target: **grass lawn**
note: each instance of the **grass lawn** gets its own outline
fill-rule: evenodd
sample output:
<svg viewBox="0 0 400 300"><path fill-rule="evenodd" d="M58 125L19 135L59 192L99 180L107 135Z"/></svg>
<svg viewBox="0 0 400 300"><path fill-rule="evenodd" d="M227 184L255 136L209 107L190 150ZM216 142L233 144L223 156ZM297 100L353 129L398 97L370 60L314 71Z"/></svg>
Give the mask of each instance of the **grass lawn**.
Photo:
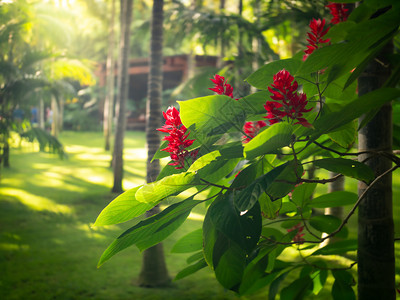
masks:
<svg viewBox="0 0 400 300"><path fill-rule="evenodd" d="M141 254L135 247L131 247L118 254L99 269L95 268L104 249L126 228L133 226L133 221L119 225L96 228L91 227L99 212L116 196L110 193L112 182L112 172L109 167L111 155L103 150L103 140L101 132L64 132L60 138L64 145L69 156L68 160L60 160L54 155L37 152L37 146L23 143L21 148L11 149L11 169L1 169L0 194L0 299L176 299L239 299L233 292L226 291L217 283L211 270L204 269L193 275L174 283L170 289L146 289L137 287L134 282L140 272L141 262ZM127 132L125 144L125 177L124 188L128 189L144 182L145 171L144 134L140 132ZM185 255L170 253L171 248L178 239L187 233L201 226L204 213L204 207L196 207L194 212L180 229L164 242L167 264L172 278L186 266ZM395 180L395 198L396 235L400 236L400 205L398 201L400 193L400 177L398 171ZM266 291L259 294L240 299L266 299ZM349 182L351 188L355 189L355 182ZM396 257L400 257L398 246ZM396 269L400 274L399 262ZM352 220L351 227L356 225ZM324 295L319 299L327 299ZM330 293L326 290L325 295Z"/></svg>

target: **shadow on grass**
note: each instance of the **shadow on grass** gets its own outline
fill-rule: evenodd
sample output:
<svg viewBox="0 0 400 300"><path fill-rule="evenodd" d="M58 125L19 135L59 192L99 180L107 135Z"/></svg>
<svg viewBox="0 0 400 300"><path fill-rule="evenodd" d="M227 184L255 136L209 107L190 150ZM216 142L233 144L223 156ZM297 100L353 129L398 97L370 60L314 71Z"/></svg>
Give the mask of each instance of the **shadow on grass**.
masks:
<svg viewBox="0 0 400 300"><path fill-rule="evenodd" d="M4 170L0 188L0 299L161 299L235 299L234 294L225 291L219 286L210 270L205 269L193 276L178 282L170 289L144 289L133 285L140 271L141 255L137 248L131 247L118 254L99 269L95 268L102 253L111 242L126 229L139 221L132 221L119 225L91 228L99 212L116 196L111 194L112 172L109 166L110 155L101 149L101 133L65 133L64 144L72 149L68 160L62 161L46 153L31 153L29 149L13 150L10 170ZM125 189L143 182L145 161L143 157L143 149L136 148L144 145L144 134L130 134L135 139L128 139L127 146L135 149L127 149L125 178ZM199 220L189 220L165 242L167 264L172 277L186 266L185 255L169 254L173 244L182 236L200 226Z"/></svg>

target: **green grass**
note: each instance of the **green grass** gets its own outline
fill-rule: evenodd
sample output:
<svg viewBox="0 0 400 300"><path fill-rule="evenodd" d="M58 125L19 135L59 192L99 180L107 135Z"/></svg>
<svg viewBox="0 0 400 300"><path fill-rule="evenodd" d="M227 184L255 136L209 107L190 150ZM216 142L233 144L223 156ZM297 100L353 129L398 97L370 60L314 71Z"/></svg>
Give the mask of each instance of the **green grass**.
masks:
<svg viewBox="0 0 400 300"><path fill-rule="evenodd" d="M99 212L116 196L110 193L112 182L112 172L109 167L110 155L102 149L103 141L101 133L80 133L64 132L61 138L70 159L62 161L50 154L40 153L28 144L19 149L12 149L11 158L11 168L2 170L0 197L0 299L233 299L237 298L232 292L226 291L218 285L211 270L205 269L193 276L174 283L172 288L164 289L147 289L136 287L135 281L140 271L141 263L141 253L134 247L130 247L114 257L98 270L96 266L103 251L124 229L133 224L132 221L122 225L96 228L91 227ZM143 183L145 172L144 134L139 132L127 132L126 144L124 189ZM170 238L164 244L167 262L171 278L186 266L186 256L169 253L172 246L181 236L201 226L201 221L191 218Z"/></svg>
<svg viewBox="0 0 400 300"><path fill-rule="evenodd" d="M21 148L11 149L11 169L2 169L0 185L0 299L239 299L233 292L226 291L217 283L211 270L204 269L189 277L173 283L172 288L162 289L146 289L138 287L135 283L141 268L141 254L135 247L131 247L118 254L100 268L96 267L98 260L105 249L122 231L133 225L133 221L119 225L91 228L99 212L116 196L110 193L112 182L112 172L109 167L111 155L103 150L103 139L101 133L87 133L65 132L60 137L69 156L69 160L60 160L54 155L37 152L37 146L23 143ZM145 166L144 134L140 132L127 132L125 144L125 175L124 188L128 189L144 182ZM187 233L200 227L204 211L204 207L196 207L194 212L180 229L164 242L167 264L172 278L185 267L187 255L169 253L171 248L178 239ZM396 219L396 235L400 236L400 205L397 200L394 209ZM398 171L395 177L394 199L398 199L400 194L400 178ZM266 291L242 299L266 299ZM319 300L329 298L328 286ZM353 191L356 187L355 182L347 182L348 187ZM355 223L352 219L350 227L355 228ZM400 257L398 246L396 257ZM355 234L355 229L350 232Z"/></svg>

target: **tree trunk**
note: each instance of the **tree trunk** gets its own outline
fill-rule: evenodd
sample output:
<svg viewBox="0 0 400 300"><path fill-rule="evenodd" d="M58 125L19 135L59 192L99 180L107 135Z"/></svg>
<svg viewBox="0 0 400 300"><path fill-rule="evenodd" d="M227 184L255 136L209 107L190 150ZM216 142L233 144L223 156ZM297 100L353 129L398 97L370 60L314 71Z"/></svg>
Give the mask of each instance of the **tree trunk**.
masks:
<svg viewBox="0 0 400 300"><path fill-rule="evenodd" d="M8 137L6 137L4 143L2 157L3 166L7 168L11 167L10 166L9 158L10 148L8 140Z"/></svg>
<svg viewBox="0 0 400 300"><path fill-rule="evenodd" d="M59 126L59 113L58 104L54 96L52 96L51 101L52 120L51 121L51 133L54 137L58 137L59 131L58 124Z"/></svg>
<svg viewBox="0 0 400 300"><path fill-rule="evenodd" d="M394 230L392 206L392 174L387 174L368 191L358 210L358 296L360 300L371 299L395 299L395 268L394 245ZM359 151L385 151L391 154L392 148L392 111L391 104L389 103L382 107L375 117L359 132ZM390 74L387 56L394 51L392 44L388 44L374 62L370 62L366 69L359 79L359 96L365 94L381 87ZM364 161L374 172L377 177L392 167L392 162L384 157L365 154L359 157L359 161ZM359 194L363 193L368 186L360 181L359 186Z"/></svg>
<svg viewBox="0 0 400 300"><path fill-rule="evenodd" d="M157 128L161 127L161 105L162 83L163 75L162 71L163 63L162 51L163 37L163 0L154 0L153 5L151 28L150 65L150 71L149 75L147 104L146 121L147 159L147 182L153 182L157 177L160 170L159 161L157 160L150 162L160 145L160 137ZM154 246L144 251L143 256L142 268L138 280L139 285L145 287L159 287L169 285L170 281L165 261L162 243ZM157 206L145 214L149 217L160 212L159 206Z"/></svg>
<svg viewBox="0 0 400 300"><path fill-rule="evenodd" d="M220 52L219 56L217 60L217 68L222 69L224 66L225 48L225 42L223 36L223 32L220 38ZM225 0L220 0L219 10L221 14L224 13L225 8L225 4L226 4Z"/></svg>
<svg viewBox="0 0 400 300"><path fill-rule="evenodd" d="M126 115L125 113L128 94L129 76L128 72L129 62L130 27L132 16L132 12L133 0L121 0L121 26L120 49L120 61L118 69L118 90L117 103L118 108L116 112L117 122L114 146L113 158L114 178L114 182L112 192L117 193L123 192L122 182L123 176L123 143L126 125Z"/></svg>
<svg viewBox="0 0 400 300"><path fill-rule="evenodd" d="M43 97L42 93L41 92L39 103L38 117L39 127L40 128L44 130L45 130L45 111Z"/></svg>
<svg viewBox="0 0 400 300"><path fill-rule="evenodd" d="M104 103L103 126L103 130L105 141L105 149L106 151L110 150L110 141L112 133L113 108L114 100L114 79L115 77L114 72L115 68L114 49L115 32L114 30L115 8L115 0L111 0L111 12L109 28L108 45L108 50L106 66L106 94Z"/></svg>

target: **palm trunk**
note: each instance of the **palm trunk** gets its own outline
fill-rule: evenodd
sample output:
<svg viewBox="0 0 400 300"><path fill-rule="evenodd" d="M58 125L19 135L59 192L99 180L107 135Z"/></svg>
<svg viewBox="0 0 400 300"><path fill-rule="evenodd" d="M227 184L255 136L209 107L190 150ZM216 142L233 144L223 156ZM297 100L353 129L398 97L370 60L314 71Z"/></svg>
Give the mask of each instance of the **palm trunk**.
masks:
<svg viewBox="0 0 400 300"><path fill-rule="evenodd" d="M51 101L51 109L53 114L52 115L51 130L51 134L56 137L58 137L59 131L59 127L58 129L59 123L59 113L58 104L54 96L52 96Z"/></svg>
<svg viewBox="0 0 400 300"><path fill-rule="evenodd" d="M392 204L392 174L387 174L367 192L366 196L359 207L358 216L358 296L360 300L371 299L395 299L395 267L394 244L394 230ZM382 107L375 117L359 132L359 151L385 151L391 154L392 148L392 108L390 102ZM390 74L387 56L393 52L393 46L389 43L376 60L371 62L359 79L359 96L381 87ZM365 154L359 157L359 161L364 161L374 172L377 177L392 167L392 162L384 157ZM363 193L368 186L360 181L359 186L359 194Z"/></svg>
<svg viewBox="0 0 400 300"><path fill-rule="evenodd" d="M148 155L147 160L147 182L153 182L157 177L160 170L159 161L157 160L150 162L160 145L160 137L156 129L161 127L161 105L162 83L163 75L162 71L163 61L162 53L163 35L163 0L154 0L153 7L151 29L150 64L150 69L148 85L148 90L146 120L146 129L147 151ZM138 282L140 286L149 287L157 287L169 285L170 280L166 266L162 244L160 243L144 251L143 255L142 268L140 273ZM145 214L149 217L160 212L159 206L157 206Z"/></svg>
<svg viewBox="0 0 400 300"><path fill-rule="evenodd" d="M114 31L115 5L115 0L111 0L111 14L109 28L108 46L108 50L106 66L106 75L107 73L106 82L106 95L104 103L103 126L103 130L105 141L105 149L106 151L110 150L110 141L112 133L113 106L114 102L114 72L115 68L114 49L115 32Z"/></svg>
<svg viewBox="0 0 400 300"><path fill-rule="evenodd" d="M117 193L121 193L123 190L122 184L123 174L123 143L126 125L126 115L125 113L128 94L129 76L128 72L129 62L130 27L132 16L132 12L133 0L121 0L121 27L120 50L120 62L118 70L119 71L118 82L118 89L117 106L118 108L116 112L117 122L114 146L113 158L114 176L114 182L112 192Z"/></svg>

